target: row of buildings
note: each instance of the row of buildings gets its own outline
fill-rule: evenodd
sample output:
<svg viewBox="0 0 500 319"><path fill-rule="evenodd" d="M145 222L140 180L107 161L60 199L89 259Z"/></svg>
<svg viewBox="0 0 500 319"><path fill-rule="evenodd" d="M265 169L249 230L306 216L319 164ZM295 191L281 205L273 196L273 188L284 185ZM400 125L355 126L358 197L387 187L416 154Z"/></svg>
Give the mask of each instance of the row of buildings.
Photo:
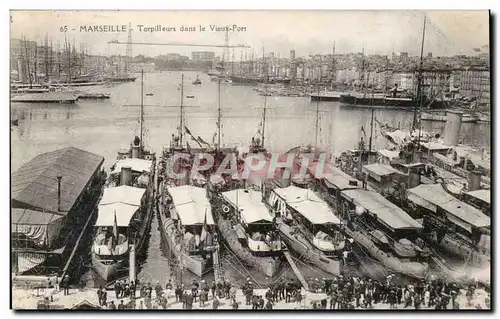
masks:
<svg viewBox="0 0 500 319"><path fill-rule="evenodd" d="M253 58L241 52L239 59L234 59L235 54L225 54L225 62L212 51L193 51L190 57L176 53L167 53L154 58L114 56L109 57L89 54L83 45L78 48L73 44L53 45L47 39L41 44L34 41L12 38L10 45L11 78L24 83L55 79L63 81L67 78L88 75L116 74L122 72L135 72L141 69L147 71L188 69L205 71L222 65L227 73L233 75L265 75L292 78L300 82L340 83L345 85L360 86L382 91L395 86L414 94L418 81L416 72L420 67L420 57L411 55L406 52L395 52L389 55L354 53L343 54L311 55L307 57L295 57L295 50L290 51L290 57L281 57L270 51L265 57ZM490 101L490 87L489 46L473 56L459 55L447 57L433 57L432 53L428 53L423 59L423 83L427 88L429 94L451 94L478 98L487 103Z"/></svg>

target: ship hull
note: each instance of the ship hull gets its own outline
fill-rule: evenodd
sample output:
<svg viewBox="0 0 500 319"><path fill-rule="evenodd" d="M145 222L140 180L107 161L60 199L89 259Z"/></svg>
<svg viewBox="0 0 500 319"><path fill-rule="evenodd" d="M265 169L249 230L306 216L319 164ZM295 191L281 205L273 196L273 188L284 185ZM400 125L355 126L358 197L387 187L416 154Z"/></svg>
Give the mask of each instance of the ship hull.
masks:
<svg viewBox="0 0 500 319"><path fill-rule="evenodd" d="M307 240L299 233L292 233L291 228L287 225L281 222L277 224L277 227L280 232L281 237L285 242L288 247L298 255L303 257L311 264L328 273L336 276L340 274L340 262L329 258L324 254L320 252L313 248Z"/></svg>
<svg viewBox="0 0 500 319"><path fill-rule="evenodd" d="M117 260L111 264L106 264L97 258L95 254L92 254L92 262L93 268L99 276L107 282L111 281L116 278L121 271L123 271L126 265L126 258L124 255L123 259Z"/></svg>
<svg viewBox="0 0 500 319"><path fill-rule="evenodd" d="M392 270L410 277L421 279L425 279L429 271L429 266L427 263L411 262L402 261L401 259L390 255L378 248L370 238L359 231L350 230L347 226L343 230L362 247L374 258L386 267Z"/></svg>
<svg viewBox="0 0 500 319"><path fill-rule="evenodd" d="M277 256L266 256L258 257L253 255L248 248L242 246L239 241L235 230L231 226L231 222L219 216L218 223L219 231L231 250L236 256L240 260L245 264L259 271L263 274L269 277L273 277L277 272L281 264L281 259Z"/></svg>
<svg viewBox="0 0 500 319"><path fill-rule="evenodd" d="M136 82L134 81L138 78L134 77L120 77L118 78L105 78L106 83L107 82L119 83Z"/></svg>
<svg viewBox="0 0 500 319"><path fill-rule="evenodd" d="M161 212L158 215L161 231L160 229L163 238L168 244L170 250L176 258L178 260L182 262L183 268L188 270L196 276L201 277L213 268L209 266L213 264L212 259L210 254L209 258L204 259L200 256L192 256L183 252L180 248L180 243L175 242L175 228L174 221L170 218L165 218Z"/></svg>

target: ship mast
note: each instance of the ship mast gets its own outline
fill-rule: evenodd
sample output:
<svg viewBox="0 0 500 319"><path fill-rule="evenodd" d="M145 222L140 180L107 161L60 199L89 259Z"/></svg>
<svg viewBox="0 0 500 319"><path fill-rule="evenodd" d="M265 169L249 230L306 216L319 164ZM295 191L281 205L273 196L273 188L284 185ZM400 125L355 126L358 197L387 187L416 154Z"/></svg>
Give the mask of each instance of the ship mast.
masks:
<svg viewBox="0 0 500 319"><path fill-rule="evenodd" d="M316 108L316 114L315 131L315 148L317 148L318 136L319 118L319 101L320 99L318 98ZM319 97L320 92L320 87L318 84L318 96Z"/></svg>
<svg viewBox="0 0 500 319"><path fill-rule="evenodd" d="M334 40L332 56L332 62L331 85L331 90L333 90L333 84L336 79L335 78L335 45L335 38Z"/></svg>
<svg viewBox="0 0 500 319"><path fill-rule="evenodd" d="M180 145L182 148L183 136L183 129L184 125L183 112L183 82L184 76L182 73L181 78L181 94L180 113Z"/></svg>
<svg viewBox="0 0 500 319"><path fill-rule="evenodd" d="M371 123L369 143L369 152L373 151L372 150L372 139L373 135L374 119L374 108L372 108L371 113Z"/></svg>
<svg viewBox="0 0 500 319"><path fill-rule="evenodd" d="M419 131L417 141L417 146L419 151L420 149L420 143L422 126L421 123L421 115L423 99L421 85L422 87L422 78L423 58L423 54L425 37L426 21L426 14L424 14L424 18L422 38L420 57L419 71L418 78L418 84L417 91L418 103L416 104L416 108L418 104L419 109L420 109L418 113L419 121L418 119L419 127ZM415 121L414 125L416 125L417 120L416 122L417 113L415 109L414 116Z"/></svg>
<svg viewBox="0 0 500 319"><path fill-rule="evenodd" d="M262 132L262 148L264 148L265 134L265 123L266 119L267 101L267 79L268 81L267 73L264 80L264 104L263 113ZM265 58L264 44L263 47L263 62Z"/></svg>
<svg viewBox="0 0 500 319"><path fill-rule="evenodd" d="M218 136L217 150L220 150L221 136L221 104L220 85L220 79L219 77L218 86L218 110L217 129L217 138Z"/></svg>
<svg viewBox="0 0 500 319"><path fill-rule="evenodd" d="M364 48L364 44L363 42L362 53L362 67L360 77L360 81L363 86L364 84L364 77L365 79L364 75L365 65Z"/></svg>
<svg viewBox="0 0 500 319"><path fill-rule="evenodd" d="M140 146L142 150L143 144L143 120L144 122L143 114L144 116L143 109L144 105L143 104L144 101L143 100L144 95L143 94L143 75L144 73L142 69L141 72L141 97L140 116Z"/></svg>

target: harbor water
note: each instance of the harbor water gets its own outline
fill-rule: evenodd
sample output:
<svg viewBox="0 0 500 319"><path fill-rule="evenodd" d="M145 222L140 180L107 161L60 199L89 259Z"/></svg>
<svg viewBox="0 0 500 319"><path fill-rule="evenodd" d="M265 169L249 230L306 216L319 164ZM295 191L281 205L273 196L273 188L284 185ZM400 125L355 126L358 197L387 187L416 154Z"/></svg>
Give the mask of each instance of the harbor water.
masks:
<svg viewBox="0 0 500 319"><path fill-rule="evenodd" d="M19 119L19 125L11 129L11 169L15 171L38 154L69 146L74 146L104 156L107 170L113 164L118 149L127 147L135 135L139 135L139 125L141 81L139 76L138 81L114 86L85 88L90 92L111 94L110 99L100 101L85 100L72 104L33 104L11 103L11 119ZM311 102L309 97L262 97L250 87L221 84L222 132L222 144L229 146L247 145L260 125L265 98L267 107L267 115L265 131L266 148L272 152L285 151L300 144L315 144L316 108L319 108L318 131L318 146L336 155L345 150L355 147L361 136L370 137L371 108L346 106L336 102ZM170 143L172 133L176 133L179 125L181 72L144 73L144 99L145 143L160 155L162 148ZM194 72L184 72L184 99L185 124L194 135L212 143L216 129L218 98L217 82L211 82L207 75ZM179 276L162 240L155 215L138 276L146 281L164 283L172 276ZM227 249L222 256L222 264L225 275L239 282L251 277L258 283L264 284L277 278L266 278L255 272L247 272ZM413 111L377 108L374 112L375 121L395 127L410 129L413 119ZM465 143L487 148L490 143L490 124L462 123L461 138ZM299 262L298 267L306 277L324 277L319 270ZM437 122L424 122L423 130L442 134L445 123ZM376 123L373 128L373 144L375 148L386 144ZM290 268L285 262L277 276L294 276ZM93 285L100 285L90 269L84 276ZM186 283L195 278L186 271L181 274ZM201 85L192 85L197 76L203 81ZM204 279L211 282L214 273L209 273ZM194 148L195 142L189 141Z"/></svg>

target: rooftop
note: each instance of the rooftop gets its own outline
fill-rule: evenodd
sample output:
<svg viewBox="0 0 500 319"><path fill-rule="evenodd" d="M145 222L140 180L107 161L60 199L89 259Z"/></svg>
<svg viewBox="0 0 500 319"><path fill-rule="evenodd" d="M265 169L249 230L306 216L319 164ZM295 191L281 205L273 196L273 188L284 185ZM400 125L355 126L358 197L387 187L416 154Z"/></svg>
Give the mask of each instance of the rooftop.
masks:
<svg viewBox="0 0 500 319"><path fill-rule="evenodd" d="M104 157L79 149L72 147L65 148L46 153L40 154L24 165L18 170L12 174L12 194L11 203L13 208L27 208L64 215L68 213L91 179L104 161ZM61 176L61 208L58 212L58 176Z"/></svg>

